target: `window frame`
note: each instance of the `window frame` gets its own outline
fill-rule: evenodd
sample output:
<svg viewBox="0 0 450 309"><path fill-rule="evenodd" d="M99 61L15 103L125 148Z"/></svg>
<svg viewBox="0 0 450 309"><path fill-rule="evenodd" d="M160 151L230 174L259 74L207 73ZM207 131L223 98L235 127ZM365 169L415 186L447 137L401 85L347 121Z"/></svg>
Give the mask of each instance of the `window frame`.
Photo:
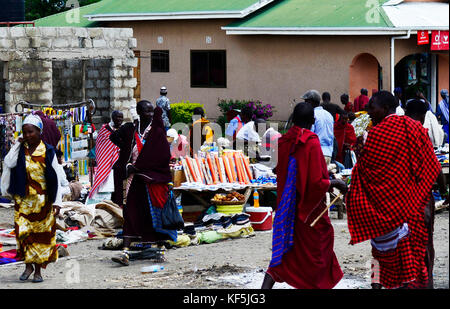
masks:
<svg viewBox="0 0 450 309"><path fill-rule="evenodd" d="M193 88L227 88L227 51L224 49L213 49L215 50L209 49L191 49L190 52L190 87ZM193 54L197 52L200 53L206 53L208 56L207 62L208 64L207 70L208 74L208 85L194 85L193 80ZM223 53L223 60L224 80L224 84L222 85L211 85L211 81L210 60L210 53L213 52L219 52Z"/></svg>
<svg viewBox="0 0 450 309"><path fill-rule="evenodd" d="M151 50L150 53L150 65L151 73L170 73L170 50ZM154 52L159 52L159 53L163 52L167 52L167 71L161 70L154 70ZM159 61L163 62L163 59L159 59Z"/></svg>

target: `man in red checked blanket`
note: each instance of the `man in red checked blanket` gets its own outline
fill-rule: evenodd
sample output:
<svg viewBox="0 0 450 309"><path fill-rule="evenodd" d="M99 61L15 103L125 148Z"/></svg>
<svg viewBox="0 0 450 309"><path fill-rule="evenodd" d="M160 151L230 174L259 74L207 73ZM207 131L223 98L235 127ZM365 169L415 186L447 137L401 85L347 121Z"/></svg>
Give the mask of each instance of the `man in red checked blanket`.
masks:
<svg viewBox="0 0 450 309"><path fill-rule="evenodd" d="M428 237L427 229L425 225L425 208L429 200L432 187L441 169L426 131L420 123L406 116L399 116L395 114L396 102L394 96L386 91L380 91L373 95L368 104L368 112L373 122L374 126L369 133L364 149L352 172L350 189L346 198L348 217L348 225L351 237L350 244L354 245L367 240L371 241L373 258L372 267L372 288L426 288L429 279L425 259Z"/></svg>

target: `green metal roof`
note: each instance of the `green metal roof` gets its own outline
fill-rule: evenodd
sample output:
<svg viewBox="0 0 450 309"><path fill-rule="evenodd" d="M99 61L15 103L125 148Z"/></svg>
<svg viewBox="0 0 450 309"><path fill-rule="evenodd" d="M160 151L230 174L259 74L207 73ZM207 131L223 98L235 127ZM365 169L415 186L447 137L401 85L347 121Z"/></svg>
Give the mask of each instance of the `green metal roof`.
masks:
<svg viewBox="0 0 450 309"><path fill-rule="evenodd" d="M89 15L118 14L143 13L158 13L181 12L223 11L241 11L259 2L258 0L103 0L102 5L95 10L91 11Z"/></svg>
<svg viewBox="0 0 450 309"><path fill-rule="evenodd" d="M224 28L320 28L371 27L390 27L390 21L385 16L381 7L387 0L374 1L352 0L281 0L272 3L241 20L236 21ZM369 4L379 2L379 7Z"/></svg>
<svg viewBox="0 0 450 309"><path fill-rule="evenodd" d="M66 17L72 15L66 15L73 13L72 10L52 15L39 19L35 20L35 26L38 27L96 27L99 23L95 21L90 21L83 16L87 14L101 6L104 1L99 2L95 3L81 7L79 9L80 23L70 23Z"/></svg>

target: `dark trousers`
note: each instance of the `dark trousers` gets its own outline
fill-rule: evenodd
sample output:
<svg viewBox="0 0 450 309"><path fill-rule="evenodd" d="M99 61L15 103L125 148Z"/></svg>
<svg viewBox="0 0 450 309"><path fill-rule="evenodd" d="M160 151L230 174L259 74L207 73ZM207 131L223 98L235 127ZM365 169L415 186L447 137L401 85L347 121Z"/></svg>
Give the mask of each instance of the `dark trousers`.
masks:
<svg viewBox="0 0 450 309"><path fill-rule="evenodd" d="M114 175L114 191L111 196L111 200L116 204L122 207L123 207L124 196L123 191L124 190L123 186L124 176L120 168L115 168L113 169Z"/></svg>
<svg viewBox="0 0 450 309"><path fill-rule="evenodd" d="M425 209L425 225L427 229L428 235L428 241L425 258L425 263L427 267L428 273L428 282L427 289L433 289L434 282L433 281L433 272L435 253L433 241L434 226L435 210L435 201L433 196L431 194L430 200L427 205Z"/></svg>

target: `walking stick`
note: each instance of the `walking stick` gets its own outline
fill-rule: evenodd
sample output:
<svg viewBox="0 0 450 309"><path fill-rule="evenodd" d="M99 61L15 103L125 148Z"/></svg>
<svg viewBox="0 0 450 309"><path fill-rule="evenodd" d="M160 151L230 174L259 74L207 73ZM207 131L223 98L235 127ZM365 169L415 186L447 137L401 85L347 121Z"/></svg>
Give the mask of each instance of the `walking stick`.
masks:
<svg viewBox="0 0 450 309"><path fill-rule="evenodd" d="M313 227L317 222L334 203L335 202L343 195L340 192L328 206L327 204L327 206L321 214L311 223L310 227Z"/></svg>

